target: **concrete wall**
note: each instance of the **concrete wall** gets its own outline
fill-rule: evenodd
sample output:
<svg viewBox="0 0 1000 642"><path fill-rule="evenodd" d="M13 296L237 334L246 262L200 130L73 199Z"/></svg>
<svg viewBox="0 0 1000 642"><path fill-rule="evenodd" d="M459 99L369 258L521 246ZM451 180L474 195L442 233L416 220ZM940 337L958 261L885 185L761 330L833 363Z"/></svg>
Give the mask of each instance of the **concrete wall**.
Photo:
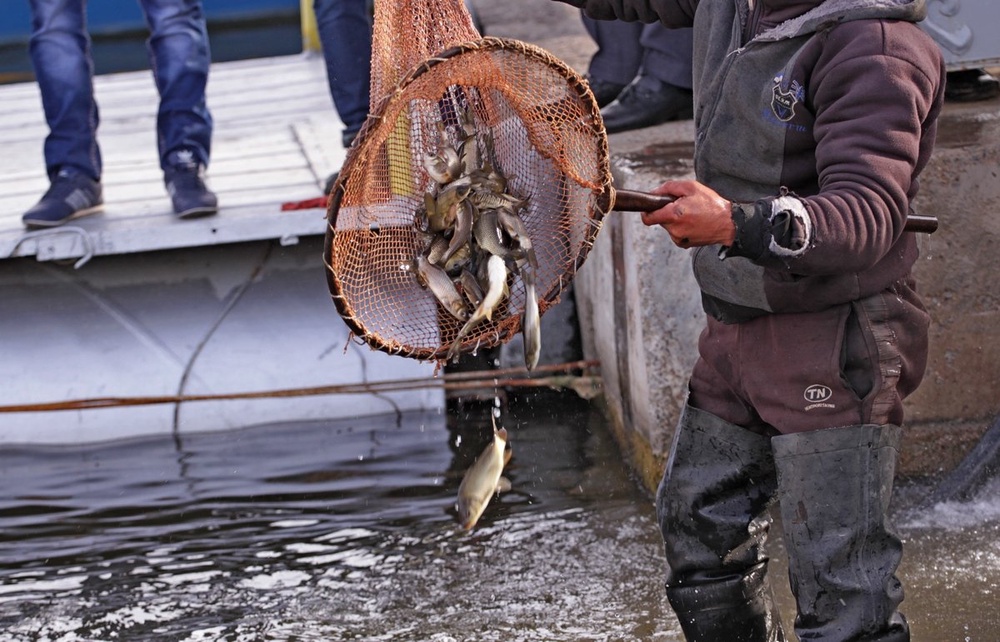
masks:
<svg viewBox="0 0 1000 642"><path fill-rule="evenodd" d="M932 317L930 358L923 384L906 403L910 429L901 464L904 471L920 473L952 469L1000 413L1000 292L996 281L1000 268L1000 99L987 102L949 105L942 119L933 160L923 173L920 194L915 205L920 213L936 215L942 224L938 232L921 239L921 257L915 269L919 290Z"/></svg>
<svg viewBox="0 0 1000 642"><path fill-rule="evenodd" d="M1000 273L1000 101L948 107L942 119L938 147L924 175L917 207L920 214L938 216L942 225L937 232L921 239L921 258L916 269L918 287L933 318L930 358L923 386L905 402L908 420L900 471L904 476L933 474L952 469L972 447L1000 411L1000 297L993 279ZM675 247L664 230L644 228L637 214L610 213L585 265L575 280L577 305L585 358L600 359L605 386L604 404L621 448L642 481L652 490L660 477L686 391L687 376L696 357L696 341L704 319L686 251ZM610 140L618 186L646 191L668 178L690 177L693 130L690 123L671 123L656 128L613 135Z"/></svg>
<svg viewBox="0 0 1000 642"><path fill-rule="evenodd" d="M697 356L696 341L704 320L699 293L690 269L688 252L675 247L665 230L645 228L637 213L609 213L592 251L575 280L578 314L585 358L600 360L605 392L603 402L613 430L626 457L646 486L652 489L658 481L686 393L687 376ZM693 128L691 122L667 124L651 130L618 134L612 138L616 186L639 190L650 190L668 177L693 177L692 154Z"/></svg>

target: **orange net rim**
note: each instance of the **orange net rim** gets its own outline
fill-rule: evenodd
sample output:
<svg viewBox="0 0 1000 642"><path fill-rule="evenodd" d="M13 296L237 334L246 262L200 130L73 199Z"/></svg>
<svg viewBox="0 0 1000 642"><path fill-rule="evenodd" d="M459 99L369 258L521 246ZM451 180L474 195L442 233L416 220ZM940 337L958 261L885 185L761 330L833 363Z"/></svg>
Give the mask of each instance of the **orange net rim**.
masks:
<svg viewBox="0 0 1000 642"><path fill-rule="evenodd" d="M410 346L369 331L358 318L331 261L335 239L338 213L357 159L366 157L365 148L373 138L372 134L380 128L381 120L397 100L406 99L406 87L437 66L469 52L510 51L536 60L559 72L567 80L567 86L589 105L593 135L598 144L598 173L602 178L599 190L594 192L593 206L587 214L594 225L589 226L587 236L572 266L558 286L539 296L542 313L560 300L562 292L571 282L577 270L583 265L595 241L605 215L610 211L614 198L607 136L596 100L586 80L564 62L544 49L518 40L495 37L483 37L453 46L423 61L404 75L391 92L381 99L369 115L350 149L329 197L323 259L328 287L337 311L354 336L361 339L372 348L389 354L424 361L444 361L448 350L447 345L434 349ZM493 344L485 347L507 343L519 330L512 327Z"/></svg>

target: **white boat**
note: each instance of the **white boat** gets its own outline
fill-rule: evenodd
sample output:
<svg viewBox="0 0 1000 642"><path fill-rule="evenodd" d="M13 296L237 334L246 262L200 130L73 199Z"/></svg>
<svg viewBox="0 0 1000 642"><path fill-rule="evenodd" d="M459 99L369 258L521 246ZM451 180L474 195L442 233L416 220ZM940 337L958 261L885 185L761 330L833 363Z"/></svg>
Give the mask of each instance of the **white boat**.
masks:
<svg viewBox="0 0 1000 642"><path fill-rule="evenodd" d="M173 217L158 164L154 130L158 98L148 70L100 76L94 80L102 118L99 137L105 163L105 212L51 230L25 231L19 216L48 188L41 148L46 129L35 83L0 86L4 114L0 124L0 347L0 443L79 443L153 434L218 430L267 423L351 417L411 410L442 410L444 391L435 381L435 365L377 352L352 337L329 297L322 260L322 239L326 229L325 207L282 211L282 204L321 197L324 179L344 161L339 121L330 100L323 59L315 53L215 64L209 82L208 99L216 124L208 182L220 197L220 213L210 218L182 221ZM405 390L390 382L411 381Z"/></svg>

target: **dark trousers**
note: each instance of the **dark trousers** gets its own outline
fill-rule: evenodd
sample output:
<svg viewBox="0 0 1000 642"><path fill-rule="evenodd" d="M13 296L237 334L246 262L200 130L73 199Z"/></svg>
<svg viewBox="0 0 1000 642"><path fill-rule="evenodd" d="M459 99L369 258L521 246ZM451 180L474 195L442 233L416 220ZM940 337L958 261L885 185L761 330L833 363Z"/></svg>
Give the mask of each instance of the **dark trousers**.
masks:
<svg viewBox="0 0 1000 642"><path fill-rule="evenodd" d="M50 132L45 141L44 154L50 179L63 167L72 167L97 181L102 177L102 161L97 139L99 116L93 88L93 64L85 16L86 0L31 0L32 30L29 48ZM148 43L149 57L160 100L157 122L157 138L161 167L166 168L174 151L189 150L198 164L207 165L210 155L213 121L206 104L206 88L210 62L209 40L201 0L140 0L150 31Z"/></svg>
<svg viewBox="0 0 1000 642"><path fill-rule="evenodd" d="M596 20L583 16L583 24L599 48L589 63L588 73L592 78L626 86L640 73L681 88L690 89L692 85L692 29L669 29L658 23L645 25L631 22Z"/></svg>
<svg viewBox="0 0 1000 642"><path fill-rule="evenodd" d="M903 420L902 400L917 388L925 369L928 348L927 337L929 318L909 281L899 281L890 291L814 313L765 315L744 323L727 325L710 318L699 340L699 358L691 375L689 403L729 422L765 434L784 434L860 424L901 425Z"/></svg>
<svg viewBox="0 0 1000 642"><path fill-rule="evenodd" d="M313 6L317 22L317 27L326 65L330 93L337 113L344 125L345 137L357 133L368 116L370 99L370 77L372 34L372 20L369 13L367 0L314 0Z"/></svg>

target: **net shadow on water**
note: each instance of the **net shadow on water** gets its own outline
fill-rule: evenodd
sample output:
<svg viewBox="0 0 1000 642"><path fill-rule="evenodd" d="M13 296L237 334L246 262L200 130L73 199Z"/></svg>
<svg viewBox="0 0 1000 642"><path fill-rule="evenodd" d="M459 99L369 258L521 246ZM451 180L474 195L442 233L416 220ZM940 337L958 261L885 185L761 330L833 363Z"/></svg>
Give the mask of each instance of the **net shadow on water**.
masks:
<svg viewBox="0 0 1000 642"><path fill-rule="evenodd" d="M450 414L420 413L337 422L261 426L234 431L76 447L10 447L0 450L0 479L6 491L0 502L0 630L5 640L681 640L663 597L660 543L650 501L629 477L597 411L577 398L550 394L514 399L499 419L509 432L514 455L505 473L514 490L492 501L474 531L460 530L453 507L461 476L491 434L488 406Z"/></svg>

